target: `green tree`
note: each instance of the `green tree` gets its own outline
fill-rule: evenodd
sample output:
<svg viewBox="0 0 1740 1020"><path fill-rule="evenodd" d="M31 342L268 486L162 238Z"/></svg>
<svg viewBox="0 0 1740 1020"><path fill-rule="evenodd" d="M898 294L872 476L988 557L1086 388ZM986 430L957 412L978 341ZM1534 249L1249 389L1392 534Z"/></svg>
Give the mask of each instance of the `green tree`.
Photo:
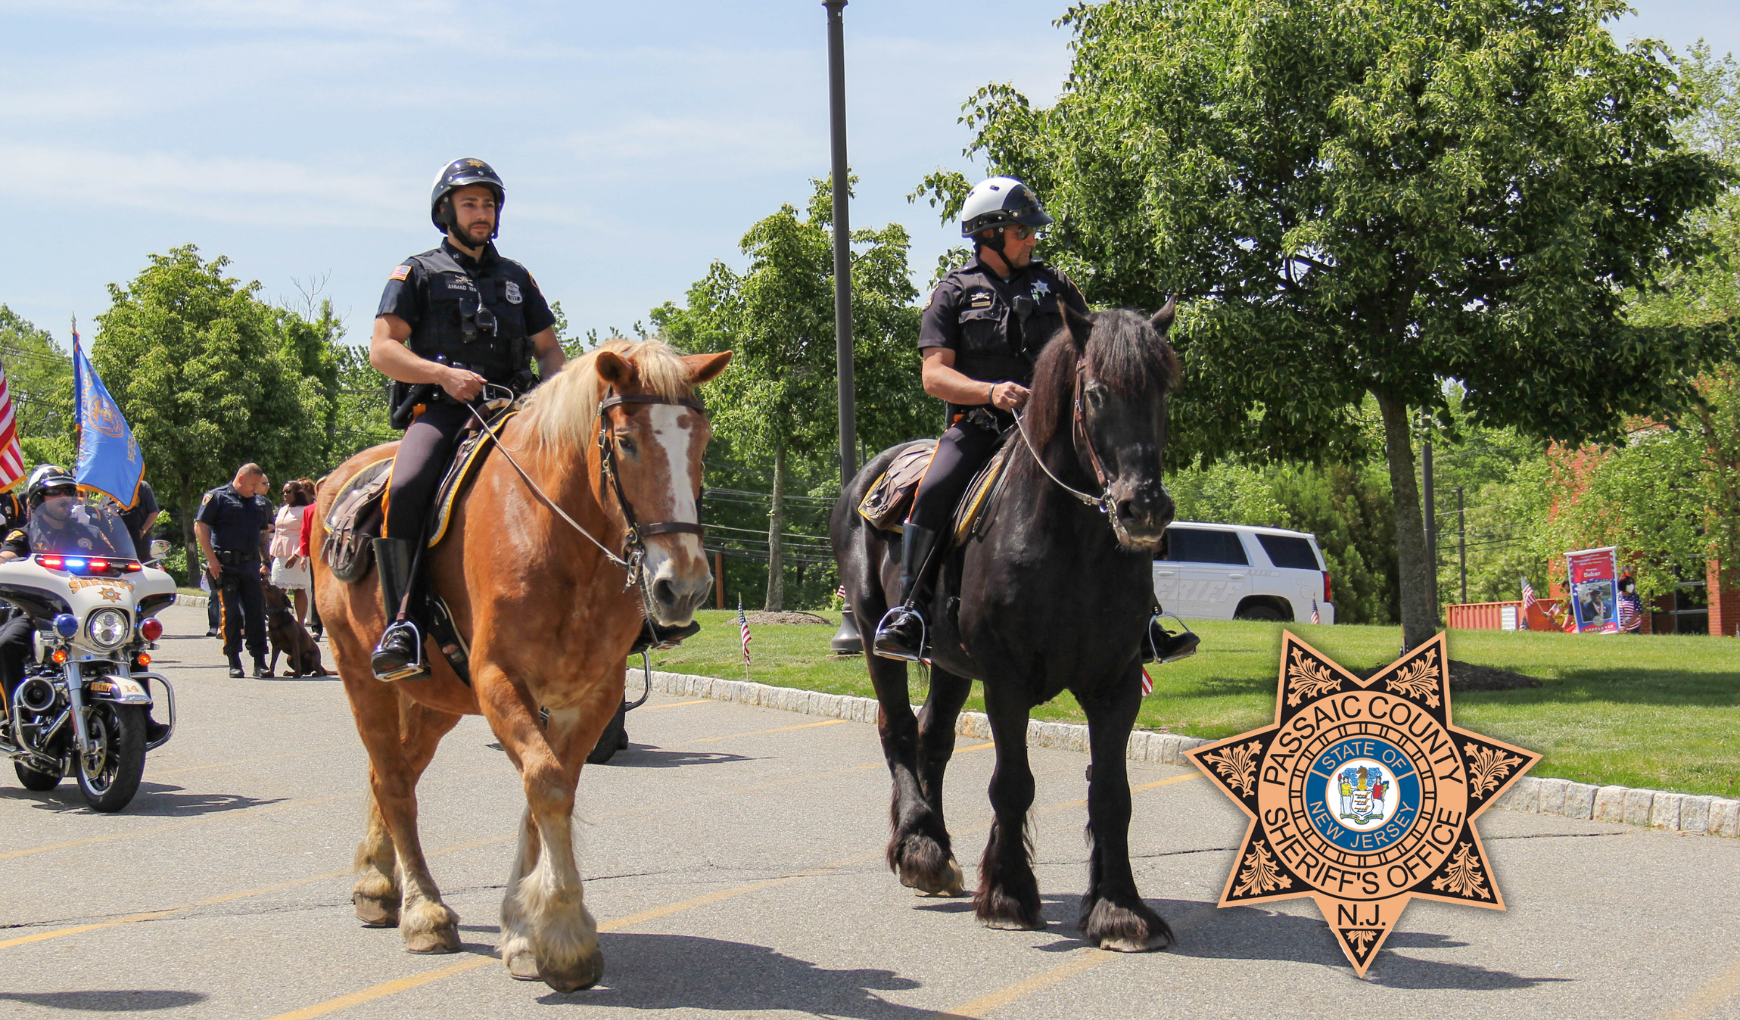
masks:
<svg viewBox="0 0 1740 1020"><path fill-rule="evenodd" d="M285 335L290 314L257 300L258 282L244 284L223 274L228 258L203 261L192 244L151 256L151 264L126 287L110 283L111 307L98 318L99 330L89 355L123 413L144 453L148 474L163 504L178 508L185 547L191 547L194 509L201 491L224 482L242 462L257 461L278 477L318 472L328 461L326 382L303 373L302 341Z"/></svg>
<svg viewBox="0 0 1740 1020"><path fill-rule="evenodd" d="M73 376L70 354L55 345L49 333L21 317L4 305L0 305L0 354L13 407L15 425L29 468L38 462L52 461L67 464L72 458L72 436Z"/></svg>
<svg viewBox="0 0 1740 1020"><path fill-rule="evenodd" d="M1217 455L1233 450L1309 460L1358 456L1357 410L1368 393L1379 407L1396 523L1401 618L1406 642L1417 645L1433 632L1413 433L1421 412L1444 415L1443 381L1461 380L1476 420L1563 442L1618 439L1627 414L1673 416L1696 403L1695 377L1727 344L1714 331L1627 323L1626 295L1654 286L1665 268L1693 263L1702 247L1687 214L1715 201L1730 173L1674 133L1696 100L1678 87L1673 59L1654 42L1620 48L1602 23L1626 9L1616 0L1226 0L1111 0L1074 6L1062 20L1075 30L1073 69L1055 106L1040 111L1009 86L987 86L970 101L965 121L977 131L973 149L1038 189L1059 221L1050 249L1094 301L1156 308L1170 291L1190 298L1174 334L1186 364L1186 388L1175 406L1179 445Z"/></svg>
<svg viewBox="0 0 1740 1020"><path fill-rule="evenodd" d="M689 352L735 350L732 368L708 388L714 431L741 449L765 450L771 459L772 500L768 521L769 568L765 604L770 611L784 608L785 497L794 458L824 459L838 444L830 183L812 179L813 193L804 215L789 204L754 225L740 243L750 262L743 274L718 261L689 290L684 308L669 302L651 312L651 320L663 339ZM853 230L852 272L855 387L859 439L876 449L932 430L938 407L922 395L916 346L918 316L907 262L908 234L898 223L881 228Z"/></svg>

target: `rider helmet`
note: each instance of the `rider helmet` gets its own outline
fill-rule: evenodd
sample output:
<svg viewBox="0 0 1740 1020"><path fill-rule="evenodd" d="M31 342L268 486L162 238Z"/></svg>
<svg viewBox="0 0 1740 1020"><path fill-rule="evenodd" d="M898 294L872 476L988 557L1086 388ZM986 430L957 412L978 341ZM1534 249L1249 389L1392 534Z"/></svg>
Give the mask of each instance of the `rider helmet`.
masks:
<svg viewBox="0 0 1740 1020"><path fill-rule="evenodd" d="M1054 222L1031 189L1015 178L998 176L986 180L973 187L965 199L961 212L962 237L970 237L986 229L1018 224L1037 228L1049 225Z"/></svg>
<svg viewBox="0 0 1740 1020"><path fill-rule="evenodd" d="M68 487L77 488L77 481L66 469L54 464L42 464L33 471L27 483L27 503L32 510L38 508L46 497L47 491L54 488Z"/></svg>
<svg viewBox="0 0 1740 1020"><path fill-rule="evenodd" d="M451 162L440 171L433 185L431 200L431 218L434 225L445 234L456 223L449 198L452 192L468 185L481 184L491 189L497 201L497 216L492 238L499 233L501 209L505 202L505 187L501 179L487 163L475 158L462 158Z"/></svg>

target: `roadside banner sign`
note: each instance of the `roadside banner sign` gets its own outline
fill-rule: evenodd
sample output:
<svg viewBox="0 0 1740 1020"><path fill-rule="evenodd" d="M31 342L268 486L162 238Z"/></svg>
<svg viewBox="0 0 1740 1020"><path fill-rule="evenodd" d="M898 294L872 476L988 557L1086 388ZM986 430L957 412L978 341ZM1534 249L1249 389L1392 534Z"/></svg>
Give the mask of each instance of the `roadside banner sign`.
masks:
<svg viewBox="0 0 1740 1020"><path fill-rule="evenodd" d="M1275 724L1186 752L1199 769L1244 811L1250 821L1218 902L1223 907L1253 905L1299 897L1313 898L1357 974L1363 975L1412 898L1500 909L1505 905L1474 822L1538 761L1541 755L1458 727L1452 721L1446 640L1442 632L1368 678L1359 678L1290 632L1283 631Z"/></svg>
<svg viewBox="0 0 1740 1020"><path fill-rule="evenodd" d="M1568 578L1571 595L1570 606L1573 616L1573 631L1580 633L1619 633L1617 550L1615 546L1567 552Z"/></svg>

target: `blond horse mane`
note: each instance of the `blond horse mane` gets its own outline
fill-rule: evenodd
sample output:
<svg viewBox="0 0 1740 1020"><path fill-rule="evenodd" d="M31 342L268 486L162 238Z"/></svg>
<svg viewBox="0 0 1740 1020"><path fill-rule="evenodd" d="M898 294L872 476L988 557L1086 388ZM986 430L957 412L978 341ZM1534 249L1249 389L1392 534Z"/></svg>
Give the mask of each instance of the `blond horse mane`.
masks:
<svg viewBox="0 0 1740 1020"><path fill-rule="evenodd" d="M692 372L676 350L660 340L633 341L618 337L607 340L591 352L571 362L528 395L520 418L542 452L557 452L566 449L581 449L593 440L599 403L605 387L596 370L597 354L609 351L633 363L643 391L665 398L678 398L690 393Z"/></svg>

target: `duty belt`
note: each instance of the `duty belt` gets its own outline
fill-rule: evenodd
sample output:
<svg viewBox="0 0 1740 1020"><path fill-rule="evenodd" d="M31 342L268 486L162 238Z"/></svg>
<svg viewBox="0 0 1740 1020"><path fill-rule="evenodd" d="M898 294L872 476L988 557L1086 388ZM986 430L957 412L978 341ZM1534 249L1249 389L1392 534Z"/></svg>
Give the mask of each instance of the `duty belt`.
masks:
<svg viewBox="0 0 1740 1020"><path fill-rule="evenodd" d="M219 549L213 548L219 563L226 566L239 566L260 560L258 550L250 551Z"/></svg>

